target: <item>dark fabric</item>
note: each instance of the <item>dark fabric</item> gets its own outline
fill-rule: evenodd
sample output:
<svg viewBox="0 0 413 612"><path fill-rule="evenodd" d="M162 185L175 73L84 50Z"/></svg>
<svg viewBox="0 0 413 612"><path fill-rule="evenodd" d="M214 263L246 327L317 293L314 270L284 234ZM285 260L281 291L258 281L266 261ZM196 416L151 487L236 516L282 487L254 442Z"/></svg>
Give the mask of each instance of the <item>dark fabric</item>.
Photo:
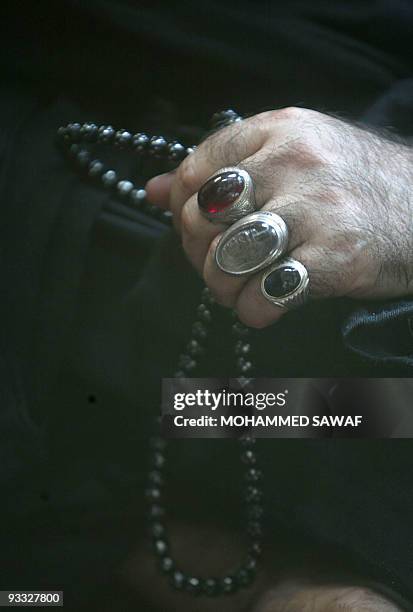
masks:
<svg viewBox="0 0 413 612"><path fill-rule="evenodd" d="M0 473L2 496L1 587L64 587L68 609L102 609L98 588L109 598L115 572L131 552L144 529L142 500L145 454L152 416L158 412L159 378L169 374L189 332L201 284L180 250L179 239L156 222L137 213L75 176L54 148L54 133L59 124L74 120L94 120L132 129L176 135L190 144L198 139L210 113L231 106L244 113L291 104L335 111L379 125L394 126L402 135L411 136L412 9L409 2L311 2L144 3L97 1L87 2L37 3L8 16L0 57L2 78L0 151L1 157L1 276L4 288L2 297ZM267 472L267 542L276 571L323 564L337 571L379 581L413 601L412 549L410 519L413 501L411 441L347 440L291 441L263 442L261 452ZM406 300L373 306L345 300L310 305L300 313L291 313L273 328L254 333L254 356L260 376L410 376L413 340L407 333L412 301ZM174 447L173 482L175 512L188 520L217 522L233 529L238 515L237 466L232 444L182 441ZM201 363L203 375L223 375L231 358L227 314L220 313L210 340L210 359ZM138 170L130 158L120 162L123 175Z"/></svg>
<svg viewBox="0 0 413 612"><path fill-rule="evenodd" d="M344 340L350 348L377 363L400 364L413 367L413 337L410 330L410 323L413 313L413 301L401 301L386 305L371 305L355 311L343 324L343 332Z"/></svg>

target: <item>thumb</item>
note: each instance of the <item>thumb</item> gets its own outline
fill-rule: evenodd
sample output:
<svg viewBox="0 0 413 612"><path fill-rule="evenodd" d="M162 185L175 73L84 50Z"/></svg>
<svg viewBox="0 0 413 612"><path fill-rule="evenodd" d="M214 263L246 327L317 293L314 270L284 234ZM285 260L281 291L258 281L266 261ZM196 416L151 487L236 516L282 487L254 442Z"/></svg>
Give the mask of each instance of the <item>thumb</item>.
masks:
<svg viewBox="0 0 413 612"><path fill-rule="evenodd" d="M146 184L145 189L147 193L147 199L153 204L162 208L167 209L169 208L169 203L171 186L174 178L175 170L173 171L158 175L149 180Z"/></svg>

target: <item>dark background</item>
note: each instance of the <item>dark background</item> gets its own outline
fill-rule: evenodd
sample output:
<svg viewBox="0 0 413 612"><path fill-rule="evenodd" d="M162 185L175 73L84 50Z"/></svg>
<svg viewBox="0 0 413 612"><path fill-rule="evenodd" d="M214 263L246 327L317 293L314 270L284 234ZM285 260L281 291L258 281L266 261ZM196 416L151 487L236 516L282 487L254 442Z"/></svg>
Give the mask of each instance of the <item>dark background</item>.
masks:
<svg viewBox="0 0 413 612"><path fill-rule="evenodd" d="M128 609L140 596L119 583L116 572L144 533L142 494L149 423L158 410L159 378L169 375L186 340L201 283L183 257L176 237L162 226L81 180L69 169L55 147L54 136L59 125L79 119L178 137L189 145L199 140L213 111L231 107L244 114L287 105L301 105L392 128L407 138L412 137L412 5L408 2L179 2L101 2L44 2L16 4L2 19L1 173L2 317L0 367L2 398L0 409L0 472L2 496L1 588L64 588L69 609ZM411 487L411 441L358 440L285 441L262 443L262 459L270 476L266 483L268 545L275 572L293 569L305 559L311 565L327 561L334 570L376 580L412 600ZM289 315L280 325L255 335L257 369L261 376L410 376L413 361L408 319L413 314L411 300L375 306L374 310L391 308L394 315L384 326L364 326L356 336L350 323L357 307L367 316L373 306L340 301L308 306L302 313ZM215 448L213 461L205 447L185 441L176 451L173 481L177 512L184 519L217 521L231 528L238 511L236 468L231 446ZM228 318L221 312L216 319L209 358L203 365L202 375L222 375L229 360ZM121 173L147 174L157 168L139 168L133 159L113 159ZM217 475L199 488L199 474L214 468Z"/></svg>

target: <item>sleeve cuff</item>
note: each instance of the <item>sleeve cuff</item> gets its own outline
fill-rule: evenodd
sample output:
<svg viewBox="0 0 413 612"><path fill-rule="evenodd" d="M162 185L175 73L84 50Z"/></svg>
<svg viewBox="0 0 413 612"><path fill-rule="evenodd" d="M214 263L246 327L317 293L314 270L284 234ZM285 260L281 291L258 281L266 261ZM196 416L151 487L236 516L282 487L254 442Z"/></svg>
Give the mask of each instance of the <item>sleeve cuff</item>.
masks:
<svg viewBox="0 0 413 612"><path fill-rule="evenodd" d="M413 367L413 299L394 303L374 304L360 308L347 317L342 326L342 333L345 345L351 350L368 359L385 364L398 364Z"/></svg>

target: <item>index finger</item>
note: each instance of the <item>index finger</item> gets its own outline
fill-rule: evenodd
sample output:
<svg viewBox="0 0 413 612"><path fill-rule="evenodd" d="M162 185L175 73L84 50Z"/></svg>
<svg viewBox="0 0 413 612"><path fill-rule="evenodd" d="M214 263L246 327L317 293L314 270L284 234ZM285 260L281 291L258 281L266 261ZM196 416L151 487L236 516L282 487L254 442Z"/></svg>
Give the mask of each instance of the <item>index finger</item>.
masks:
<svg viewBox="0 0 413 612"><path fill-rule="evenodd" d="M264 144L268 136L268 124L256 116L233 124L211 135L196 148L181 164L174 175L170 187L169 206L175 217L179 218L181 210L186 201L195 193L211 175L222 167L235 165L258 151Z"/></svg>

